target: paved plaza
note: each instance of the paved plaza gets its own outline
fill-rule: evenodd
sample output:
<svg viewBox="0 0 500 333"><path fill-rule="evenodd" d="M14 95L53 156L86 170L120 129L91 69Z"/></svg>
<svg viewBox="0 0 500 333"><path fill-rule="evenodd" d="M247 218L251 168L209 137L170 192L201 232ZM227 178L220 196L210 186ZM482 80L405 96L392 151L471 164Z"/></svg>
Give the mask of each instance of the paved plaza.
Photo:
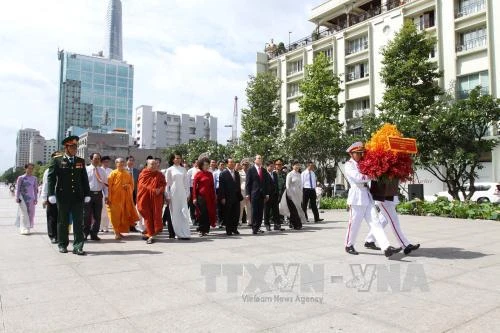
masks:
<svg viewBox="0 0 500 333"><path fill-rule="evenodd" d="M59 253L46 234L45 211L38 205L35 229L30 236L20 236L14 225L17 207L8 189L2 186L0 190L0 332L312 332L494 332L500 325L500 223L492 221L459 220L433 217L402 216L403 229L412 241L421 243L421 249L408 256L397 254L389 260L380 253L362 248L367 227L363 224L357 243L358 257L344 253L343 243L348 216L346 211L324 211L325 223L307 224L302 231L273 232L253 237L248 227L241 227L241 236L228 237L218 230L206 238L193 237L191 241L172 240L163 234L156 244L148 245L136 233L119 242L110 233L102 235L103 241L86 243L87 257ZM396 246L392 233L388 231L391 241Z"/></svg>

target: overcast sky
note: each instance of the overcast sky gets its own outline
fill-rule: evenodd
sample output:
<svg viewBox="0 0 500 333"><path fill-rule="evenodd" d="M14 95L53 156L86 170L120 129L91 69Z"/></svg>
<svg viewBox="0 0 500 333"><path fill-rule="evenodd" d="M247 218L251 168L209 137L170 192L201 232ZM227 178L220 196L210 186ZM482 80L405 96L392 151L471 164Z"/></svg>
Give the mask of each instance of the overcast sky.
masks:
<svg viewBox="0 0 500 333"><path fill-rule="evenodd" d="M219 118L219 143L230 138L230 128L224 128L224 124L231 124L234 95L239 97L239 108L245 107L246 100L244 94L248 76L255 73L256 52L263 50L265 44L273 37L276 44L280 41L288 43L288 32L292 31L291 40L299 39L310 34L314 27L308 20L311 8L321 3L320 0L123 0L123 49L124 59L135 66L134 109L141 104L153 105L154 109L177 113L201 114L208 112ZM57 54L57 48L89 55L104 48L104 26L108 0L30 0L26 1L5 1L0 12L0 94L2 120L0 124L2 139L0 146L0 171L14 166L16 134L20 128L36 128L47 139L56 137L59 76Z"/></svg>

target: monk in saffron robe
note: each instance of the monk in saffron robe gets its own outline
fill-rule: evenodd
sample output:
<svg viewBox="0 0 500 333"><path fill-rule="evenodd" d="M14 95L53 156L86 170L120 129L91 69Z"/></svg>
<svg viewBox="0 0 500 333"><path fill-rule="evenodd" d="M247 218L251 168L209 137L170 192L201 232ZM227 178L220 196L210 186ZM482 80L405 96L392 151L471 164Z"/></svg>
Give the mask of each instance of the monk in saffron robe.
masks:
<svg viewBox="0 0 500 333"><path fill-rule="evenodd" d="M120 239L123 237L122 233L128 233L130 228L131 223L140 220L133 201L133 187L134 185L132 176L125 168L125 160L122 158L117 158L115 162L117 168L108 176L108 202L107 209L115 235L115 239Z"/></svg>
<svg viewBox="0 0 500 333"><path fill-rule="evenodd" d="M147 167L141 171L138 181L137 194L137 207L140 213L143 218L146 229L147 244L153 243L153 237L162 231L163 228L162 213L166 183L165 177L159 169L159 163L153 159L149 159L147 162Z"/></svg>

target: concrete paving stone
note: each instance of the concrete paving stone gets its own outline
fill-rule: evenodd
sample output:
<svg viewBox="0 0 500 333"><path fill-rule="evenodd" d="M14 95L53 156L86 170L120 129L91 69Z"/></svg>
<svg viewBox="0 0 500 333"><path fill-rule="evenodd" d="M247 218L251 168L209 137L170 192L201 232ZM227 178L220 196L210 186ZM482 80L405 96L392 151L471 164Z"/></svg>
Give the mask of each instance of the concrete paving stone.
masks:
<svg viewBox="0 0 500 333"><path fill-rule="evenodd" d="M136 288L132 288L120 289L107 291L102 297L125 317L129 317L161 311L168 311L177 310L183 308L189 308L198 304L210 302L203 294L193 292L169 283L149 285L146 282L143 287L139 282Z"/></svg>
<svg viewBox="0 0 500 333"><path fill-rule="evenodd" d="M447 330L446 332L464 333L487 332L493 332L498 331L498 327L500 326L500 306L490 311L485 312L470 320L464 323L457 327Z"/></svg>
<svg viewBox="0 0 500 333"><path fill-rule="evenodd" d="M23 268L16 267L14 266L9 269L0 269L0 282L7 284L23 284L35 282L54 281L71 279L79 276L76 271L67 265L53 265L48 269L44 269L41 267L34 266Z"/></svg>
<svg viewBox="0 0 500 333"><path fill-rule="evenodd" d="M106 274L94 275L86 277L86 281L96 290L100 293L113 290L118 290L122 289L135 288L139 286L153 286L156 284L162 284L165 280L147 270L129 271L126 270L118 272Z"/></svg>
<svg viewBox="0 0 500 333"><path fill-rule="evenodd" d="M254 319L250 320L242 316L241 314L220 306L219 304L213 302L196 305L189 308L185 308L169 311L160 311L149 314L130 317L130 319L139 330L143 330L149 332L183 332L187 331L192 332L257 332L265 328L259 320Z"/></svg>
<svg viewBox="0 0 500 333"><path fill-rule="evenodd" d="M140 330L132 325L127 319L117 319L119 320L107 321L86 325L78 327L73 327L70 329L71 333L85 333L89 332L96 333L130 333L147 332L147 330ZM68 332L68 329L64 329L60 330L53 331L50 333L64 333Z"/></svg>
<svg viewBox="0 0 500 333"><path fill-rule="evenodd" d="M3 305L9 307L22 305L56 301L63 299L97 295L96 291L82 278L73 276L65 279L54 280L50 279L43 281L27 282L11 285L2 292Z"/></svg>
<svg viewBox="0 0 500 333"><path fill-rule="evenodd" d="M73 327L78 327L91 324L102 321L102 315L105 310L107 320L111 320L123 317L101 298L101 296L88 296L86 297L78 297L63 299L57 301L40 303L36 303L13 307L8 307L4 309L4 318L5 332L47 332L57 330L65 330L69 331Z"/></svg>
<svg viewBox="0 0 500 333"><path fill-rule="evenodd" d="M395 332L408 332L408 330L398 328L393 326L389 323L385 323L374 319L365 317L353 312L348 312L342 309L338 308L329 311L326 313L296 321L292 321L284 325L267 329L263 332L282 333L295 332L299 333L308 332L332 332L336 333L353 332Z"/></svg>

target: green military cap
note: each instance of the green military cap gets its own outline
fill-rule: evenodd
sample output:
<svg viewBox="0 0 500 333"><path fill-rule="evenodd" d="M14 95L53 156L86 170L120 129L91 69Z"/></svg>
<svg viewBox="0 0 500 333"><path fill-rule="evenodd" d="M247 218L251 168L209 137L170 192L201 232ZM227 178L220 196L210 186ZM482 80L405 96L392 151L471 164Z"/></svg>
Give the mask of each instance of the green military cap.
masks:
<svg viewBox="0 0 500 333"><path fill-rule="evenodd" d="M65 146L72 145L76 145L78 142L80 137L72 135L74 136L69 136L65 138L62 142L63 145Z"/></svg>

